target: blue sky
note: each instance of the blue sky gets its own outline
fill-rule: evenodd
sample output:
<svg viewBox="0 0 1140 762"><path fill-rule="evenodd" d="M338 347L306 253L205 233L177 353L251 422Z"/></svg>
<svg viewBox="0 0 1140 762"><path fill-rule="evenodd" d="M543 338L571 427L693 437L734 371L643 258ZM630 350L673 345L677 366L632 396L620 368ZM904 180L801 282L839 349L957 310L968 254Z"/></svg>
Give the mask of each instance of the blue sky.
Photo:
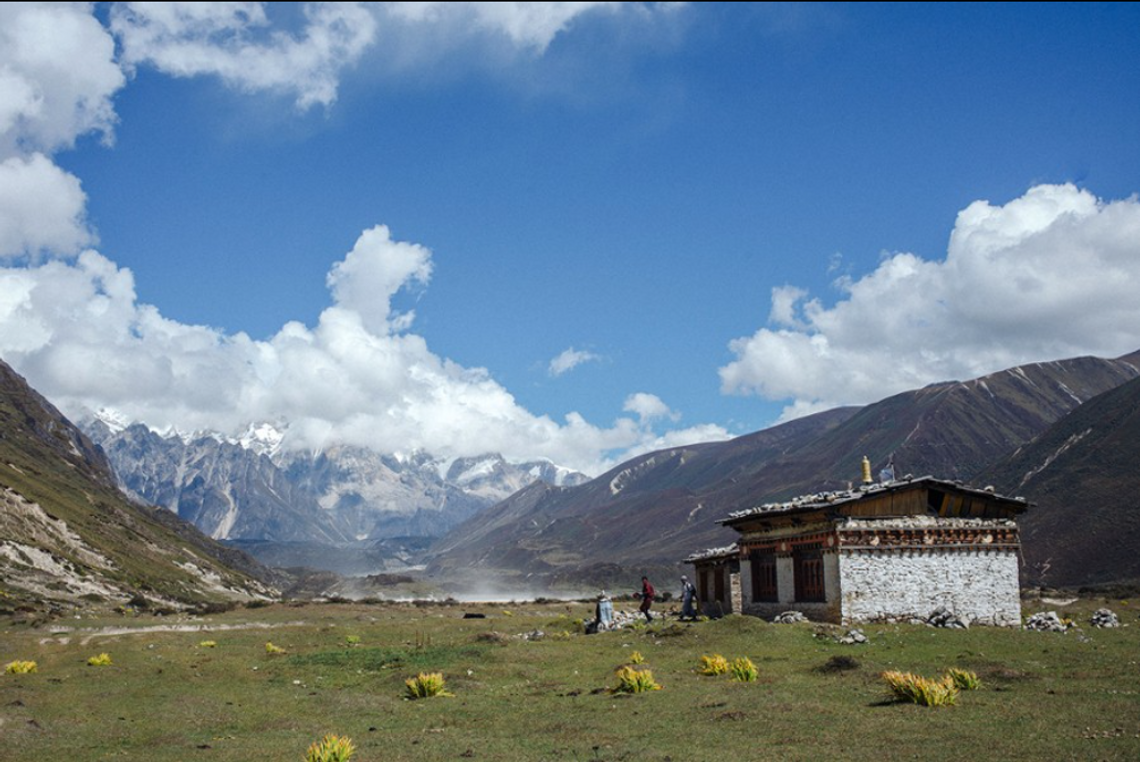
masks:
<svg viewBox="0 0 1140 762"><path fill-rule="evenodd" d="M1132 4L585 6L428 3L414 12L382 5L294 8L251 4L172 5L160 16L125 4L10 9L0 40L0 160L0 355L69 413L106 407L157 427L239 429L258 419L282 424L297 447L342 440L400 452L420 448L451 457L496 448L515 458L542 456L593 472L636 451L754 431L786 418L840 404L862 404L930 382L1082 354L1114 356L1140 348L1140 132L1140 6Z"/></svg>

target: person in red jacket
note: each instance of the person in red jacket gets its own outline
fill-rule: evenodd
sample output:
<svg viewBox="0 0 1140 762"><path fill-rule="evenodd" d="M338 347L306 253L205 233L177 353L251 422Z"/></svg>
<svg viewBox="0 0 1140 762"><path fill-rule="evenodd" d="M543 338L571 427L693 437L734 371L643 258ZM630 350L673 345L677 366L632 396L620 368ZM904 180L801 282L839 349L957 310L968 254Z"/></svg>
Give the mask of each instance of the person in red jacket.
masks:
<svg viewBox="0 0 1140 762"><path fill-rule="evenodd" d="M643 576L642 580L641 603L639 608L640 612L646 616L647 622L653 622L653 616L649 612L655 596L655 591L652 585L649 581L647 577Z"/></svg>

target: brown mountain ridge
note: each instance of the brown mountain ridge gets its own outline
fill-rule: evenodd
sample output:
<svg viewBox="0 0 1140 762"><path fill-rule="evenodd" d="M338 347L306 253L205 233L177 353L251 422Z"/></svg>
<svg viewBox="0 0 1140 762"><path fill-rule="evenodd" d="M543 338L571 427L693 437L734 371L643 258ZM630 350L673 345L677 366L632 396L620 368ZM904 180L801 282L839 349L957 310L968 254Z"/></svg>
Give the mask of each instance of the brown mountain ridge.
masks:
<svg viewBox="0 0 1140 762"><path fill-rule="evenodd" d="M1115 360L1090 357L1024 365L968 381L939 383L893 396L863 408L845 408L820 413L728 441L668 449L636 458L581 486L565 489L534 484L471 519L431 546L428 571L439 578L497 580L504 586L632 585L643 573L677 575L679 560L695 550L731 543L735 535L715 523L732 511L803 494L846 487L859 476L862 457L870 457L876 472L893 459L898 476L930 474L946 479L972 480L991 464L1036 437L1085 402L1140 375L1140 352Z"/></svg>

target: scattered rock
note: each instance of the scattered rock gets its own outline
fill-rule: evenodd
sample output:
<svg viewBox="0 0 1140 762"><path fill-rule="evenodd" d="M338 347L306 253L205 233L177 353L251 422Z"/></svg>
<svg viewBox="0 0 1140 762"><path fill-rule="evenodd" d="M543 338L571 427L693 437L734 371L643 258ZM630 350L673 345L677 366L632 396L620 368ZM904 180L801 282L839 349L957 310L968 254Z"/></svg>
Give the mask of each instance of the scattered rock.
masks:
<svg viewBox="0 0 1140 762"><path fill-rule="evenodd" d="M853 629L848 631L845 635L836 639L837 643L850 645L855 644L864 644L868 642L868 640L864 634L859 629Z"/></svg>
<svg viewBox="0 0 1140 762"><path fill-rule="evenodd" d="M777 624L789 624L800 623L808 621L807 618L801 611L787 611L776 616L772 621Z"/></svg>
<svg viewBox="0 0 1140 762"><path fill-rule="evenodd" d="M1025 622L1024 629L1045 632L1067 632L1068 626L1058 615L1055 611L1049 611L1047 612L1040 612L1033 615Z"/></svg>
<svg viewBox="0 0 1140 762"><path fill-rule="evenodd" d="M475 636L476 641L480 642L495 643L504 643L508 641L509 637L502 633L495 631L488 631Z"/></svg>
<svg viewBox="0 0 1140 762"><path fill-rule="evenodd" d="M968 622L956 615L949 609L944 606L938 606L927 618L926 623L932 627L946 627L951 630L969 630L970 626Z"/></svg>
<svg viewBox="0 0 1140 762"><path fill-rule="evenodd" d="M969 629L969 624L955 615L952 611L945 607L940 606L933 611L927 618L925 623L934 627L938 627L956 629Z"/></svg>
<svg viewBox="0 0 1140 762"><path fill-rule="evenodd" d="M1102 608L1094 612L1090 620L1091 625L1098 628L1114 628L1120 626L1119 618L1114 612L1106 608Z"/></svg>

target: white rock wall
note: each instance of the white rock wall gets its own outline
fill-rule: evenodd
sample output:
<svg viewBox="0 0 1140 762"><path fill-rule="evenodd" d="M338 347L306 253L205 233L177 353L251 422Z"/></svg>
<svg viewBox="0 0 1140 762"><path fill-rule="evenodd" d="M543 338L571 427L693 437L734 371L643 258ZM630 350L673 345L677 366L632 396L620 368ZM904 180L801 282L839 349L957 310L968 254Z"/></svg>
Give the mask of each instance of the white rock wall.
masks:
<svg viewBox="0 0 1140 762"><path fill-rule="evenodd" d="M845 550L840 554L839 571L841 598L841 614L844 622L861 622L925 617L942 605L971 624L1015 626L1020 625L1020 594L1018 580L1018 561L1015 551L1002 549L986 550L905 550Z"/></svg>

